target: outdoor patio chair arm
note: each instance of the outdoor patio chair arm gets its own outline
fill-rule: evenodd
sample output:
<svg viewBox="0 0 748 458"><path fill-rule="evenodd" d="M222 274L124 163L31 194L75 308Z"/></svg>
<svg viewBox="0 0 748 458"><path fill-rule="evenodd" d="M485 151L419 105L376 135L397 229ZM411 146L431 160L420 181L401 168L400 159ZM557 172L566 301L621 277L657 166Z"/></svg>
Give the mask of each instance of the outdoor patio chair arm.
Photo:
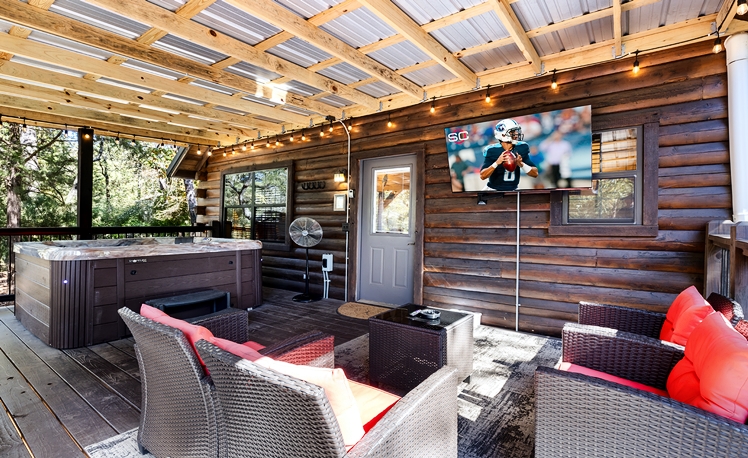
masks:
<svg viewBox="0 0 748 458"><path fill-rule="evenodd" d="M560 371L540 366L535 372L536 418L535 458L556 458L584 456L591 457L623 456L637 458L647 458L655 456L745 457L748 449L748 426L736 422L668 398L585 375Z"/></svg>
<svg viewBox="0 0 748 458"><path fill-rule="evenodd" d="M260 350L260 353L273 359L290 363L295 364L329 368L334 368L334 336L326 334L316 330L292 337Z"/></svg>
<svg viewBox="0 0 748 458"><path fill-rule="evenodd" d="M457 387L458 383L456 370L446 365L430 376L396 403L392 409L352 448L346 456L352 458L370 457L387 458L438 456L448 458L457 456Z"/></svg>
<svg viewBox="0 0 748 458"><path fill-rule="evenodd" d="M664 390L670 370L683 358L683 347L678 345L644 336L601 327L567 323L564 327L562 333L563 356L561 361L575 364Z"/></svg>
<svg viewBox="0 0 748 458"><path fill-rule="evenodd" d="M644 310L605 304L581 301L579 304L579 314L578 323L583 324L605 327L647 336L655 338L659 338L661 330L665 320L666 314Z"/></svg>
<svg viewBox="0 0 748 458"><path fill-rule="evenodd" d="M202 326L210 330L214 336L232 341L238 343L243 343L249 340L248 331L248 312L244 309L228 308L217 312L185 320L193 324Z"/></svg>

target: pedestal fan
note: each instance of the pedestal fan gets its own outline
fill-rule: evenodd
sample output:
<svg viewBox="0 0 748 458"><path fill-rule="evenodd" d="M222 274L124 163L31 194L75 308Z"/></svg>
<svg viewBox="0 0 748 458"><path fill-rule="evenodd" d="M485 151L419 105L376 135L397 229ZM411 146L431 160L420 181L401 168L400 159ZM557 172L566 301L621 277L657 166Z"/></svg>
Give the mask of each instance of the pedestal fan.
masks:
<svg viewBox="0 0 748 458"><path fill-rule="evenodd" d="M318 222L311 218L307 217L299 217L292 222L289 228L289 234L292 240L298 245L306 249L305 289L303 294L300 294L292 298L293 301L306 303L320 300L320 296L312 296L309 292L309 247L313 247L321 241L323 234L322 228Z"/></svg>

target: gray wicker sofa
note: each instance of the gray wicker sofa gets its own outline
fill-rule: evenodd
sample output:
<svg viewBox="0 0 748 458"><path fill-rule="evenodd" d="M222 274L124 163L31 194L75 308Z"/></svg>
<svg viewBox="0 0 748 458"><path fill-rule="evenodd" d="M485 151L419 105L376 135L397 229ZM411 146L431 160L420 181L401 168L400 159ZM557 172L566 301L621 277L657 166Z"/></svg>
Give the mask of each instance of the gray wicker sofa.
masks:
<svg viewBox="0 0 748 458"><path fill-rule="evenodd" d="M390 458L433 457L448 458L457 456L457 374L455 369L445 365L398 401L350 450L346 451L339 427L323 389L318 386L279 373L233 355L204 340L196 342L197 349L210 371L222 417L223 427L219 430L220 456L226 458L284 458L371 457Z"/></svg>
<svg viewBox="0 0 748 458"><path fill-rule="evenodd" d="M138 434L138 445L142 453L148 451L159 458L175 458L186 457L203 458L218 457L221 447L218 433L224 429L222 416L216 400L216 390L210 377L205 374L192 346L181 331L146 318L124 306L118 311L135 339L135 350L139 366L143 396L140 424ZM315 365L321 367L332 367L334 358L333 337L314 331L278 343L261 350L262 354L285 362ZM226 309L219 312L185 321L206 327L215 336L241 343L248 340L248 316L246 310Z"/></svg>
<svg viewBox="0 0 748 458"><path fill-rule="evenodd" d="M614 456L637 457L748 457L748 426L666 397L581 374L540 367L535 374L536 406L536 425L535 454L537 458L554 457L610 457ZM664 390L671 370L683 356L683 347L650 338L606 328L567 323L562 332L563 350L562 360Z"/></svg>

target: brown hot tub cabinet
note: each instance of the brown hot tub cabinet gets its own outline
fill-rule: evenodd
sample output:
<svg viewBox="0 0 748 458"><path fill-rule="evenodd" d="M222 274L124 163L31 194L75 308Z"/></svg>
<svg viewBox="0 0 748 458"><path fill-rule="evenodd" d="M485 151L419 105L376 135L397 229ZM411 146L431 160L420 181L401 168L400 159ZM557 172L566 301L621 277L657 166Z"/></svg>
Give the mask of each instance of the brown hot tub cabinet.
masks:
<svg viewBox="0 0 748 458"><path fill-rule="evenodd" d="M127 335L127 330L116 311L124 306L137 311L143 301L206 288L219 289L230 293L232 307L251 308L261 304L262 298L260 258L262 243L250 240L212 239L195 238L192 243L175 243L173 238L132 239L83 241L30 242L14 244L16 271L16 316L27 329L54 348L76 348L118 339Z"/></svg>

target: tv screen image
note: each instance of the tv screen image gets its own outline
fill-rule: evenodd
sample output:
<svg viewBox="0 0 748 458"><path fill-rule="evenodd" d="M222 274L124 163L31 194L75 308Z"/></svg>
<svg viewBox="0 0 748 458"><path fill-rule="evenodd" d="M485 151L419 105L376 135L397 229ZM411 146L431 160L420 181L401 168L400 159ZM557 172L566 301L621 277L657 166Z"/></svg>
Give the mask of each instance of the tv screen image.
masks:
<svg viewBox="0 0 748 458"><path fill-rule="evenodd" d="M591 105L500 119L445 129L452 192L476 192L584 188L591 188L592 133L591 128Z"/></svg>

